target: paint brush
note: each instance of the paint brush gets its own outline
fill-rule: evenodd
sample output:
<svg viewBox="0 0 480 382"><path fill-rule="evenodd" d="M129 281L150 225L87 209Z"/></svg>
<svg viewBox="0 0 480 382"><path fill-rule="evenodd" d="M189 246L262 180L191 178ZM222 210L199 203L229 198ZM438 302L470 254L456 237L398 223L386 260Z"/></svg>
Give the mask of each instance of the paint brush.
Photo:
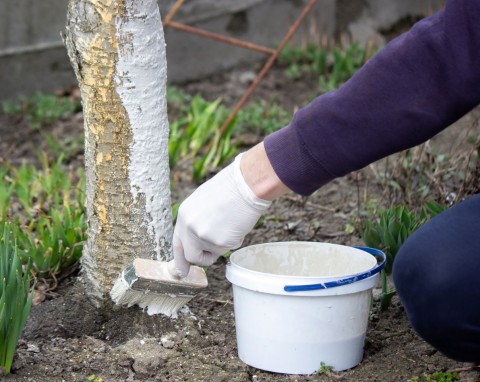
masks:
<svg viewBox="0 0 480 382"><path fill-rule="evenodd" d="M197 266L191 266L189 273L185 278L179 278L175 273L173 261L167 262L140 258L136 258L133 262L126 267L116 281L110 293L112 299L116 304L129 306L138 305L146 310L149 315L161 313L173 318L177 317L178 310L194 297L198 292L207 287L208 283L205 271L201 268Z"/></svg>

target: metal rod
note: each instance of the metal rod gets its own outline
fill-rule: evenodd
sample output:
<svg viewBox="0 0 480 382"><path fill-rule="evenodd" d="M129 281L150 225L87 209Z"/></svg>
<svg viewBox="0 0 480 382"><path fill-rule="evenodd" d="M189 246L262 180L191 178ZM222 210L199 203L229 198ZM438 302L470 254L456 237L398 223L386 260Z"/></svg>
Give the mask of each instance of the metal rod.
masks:
<svg viewBox="0 0 480 382"><path fill-rule="evenodd" d="M184 0L177 0L169 12L166 16L164 20L164 25L169 23L173 17L177 12L184 2Z"/></svg>
<svg viewBox="0 0 480 382"><path fill-rule="evenodd" d="M279 54L297 30L316 2L316 0L310 0L294 23L291 26L289 30L277 48L265 64L255 79L241 98L234 107L232 111L222 126L219 131L220 135L225 131L235 116L258 85L268 72ZM213 138L208 147L207 152L213 144Z"/></svg>
<svg viewBox="0 0 480 382"><path fill-rule="evenodd" d="M298 29L305 18L312 9L317 0L310 0L301 13L289 29L287 33L276 49L267 48L256 44L237 39L183 24L171 21L171 20L185 0L177 0L172 8L165 18L164 22L164 26L191 33L204 37L267 54L271 55L257 76L241 98L236 104L220 129L218 133L223 134L238 112L268 72L274 63L280 53L291 38ZM207 151L212 148L214 137L207 147Z"/></svg>
<svg viewBox="0 0 480 382"><path fill-rule="evenodd" d="M275 51L276 50L269 48L234 38L211 32L198 28L175 22L171 21L165 21L164 25L168 27L187 32L226 43L237 46L256 51L270 55L274 55Z"/></svg>

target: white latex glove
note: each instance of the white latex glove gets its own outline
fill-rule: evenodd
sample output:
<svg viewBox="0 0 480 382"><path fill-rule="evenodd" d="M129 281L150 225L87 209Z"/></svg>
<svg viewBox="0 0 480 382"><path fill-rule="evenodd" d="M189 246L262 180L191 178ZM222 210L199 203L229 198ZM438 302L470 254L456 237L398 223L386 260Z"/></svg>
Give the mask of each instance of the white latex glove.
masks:
<svg viewBox="0 0 480 382"><path fill-rule="evenodd" d="M173 249L176 271L179 277L184 277L188 274L191 264L206 266L213 264L219 256L230 250L240 247L246 235L251 231L261 215L270 205L270 201L259 199L247 185L240 170L240 162L242 154L236 156L235 161L199 187L180 205L173 238Z"/></svg>

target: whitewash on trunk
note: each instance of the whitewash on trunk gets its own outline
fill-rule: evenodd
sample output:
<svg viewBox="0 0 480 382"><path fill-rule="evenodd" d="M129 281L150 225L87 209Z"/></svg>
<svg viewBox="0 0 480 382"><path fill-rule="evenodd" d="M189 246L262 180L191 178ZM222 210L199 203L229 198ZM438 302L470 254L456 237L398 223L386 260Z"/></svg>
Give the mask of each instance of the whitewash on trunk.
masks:
<svg viewBox="0 0 480 382"><path fill-rule="evenodd" d="M157 0L69 0L65 41L81 90L85 125L85 158L87 185L88 238L82 258L82 266L87 292L99 307L107 301L110 288L125 266L136 257L166 260L171 259L171 242L172 232L168 153L168 123L166 101L166 83L167 71L164 35Z"/></svg>

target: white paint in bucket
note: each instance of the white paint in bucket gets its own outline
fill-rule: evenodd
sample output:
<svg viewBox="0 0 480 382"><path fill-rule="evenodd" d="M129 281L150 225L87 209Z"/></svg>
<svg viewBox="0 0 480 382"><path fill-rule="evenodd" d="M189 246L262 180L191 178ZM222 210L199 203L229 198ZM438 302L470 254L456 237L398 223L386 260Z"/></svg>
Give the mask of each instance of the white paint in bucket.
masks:
<svg viewBox="0 0 480 382"><path fill-rule="evenodd" d="M338 371L349 369L359 364L363 356L363 347L368 321L372 288L378 283L379 273L371 275L370 271L378 272L377 259L365 250L335 244L307 242L280 242L252 246L241 249L231 254L225 277L233 284L234 305L238 352L240 359L248 365L267 371L292 374L311 374L320 369L322 362ZM304 285L332 283L346 278L351 280L349 284L331 288L290 292L283 290L286 285ZM351 275L365 276L359 281Z"/></svg>

